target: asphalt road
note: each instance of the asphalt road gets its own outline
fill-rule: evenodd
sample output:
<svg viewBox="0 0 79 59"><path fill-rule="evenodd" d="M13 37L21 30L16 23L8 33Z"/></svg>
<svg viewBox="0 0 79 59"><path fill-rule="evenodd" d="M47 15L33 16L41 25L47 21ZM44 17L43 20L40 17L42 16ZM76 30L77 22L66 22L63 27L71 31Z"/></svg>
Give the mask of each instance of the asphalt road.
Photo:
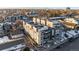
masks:
<svg viewBox="0 0 79 59"><path fill-rule="evenodd" d="M18 40L11 42L3 44L0 44L0 50L2 50L10 47L13 46L17 45L21 43L24 43L24 40L22 39L20 40Z"/></svg>
<svg viewBox="0 0 79 59"><path fill-rule="evenodd" d="M79 38L76 39L72 42L68 42L63 45L62 47L58 48L57 48L51 51L79 51Z"/></svg>

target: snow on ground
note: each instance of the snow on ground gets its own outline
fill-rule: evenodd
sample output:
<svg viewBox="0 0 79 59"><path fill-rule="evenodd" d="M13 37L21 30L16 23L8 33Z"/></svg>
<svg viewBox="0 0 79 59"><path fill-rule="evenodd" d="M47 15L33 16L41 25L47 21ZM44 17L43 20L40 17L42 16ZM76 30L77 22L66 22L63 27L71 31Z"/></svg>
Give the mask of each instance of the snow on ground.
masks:
<svg viewBox="0 0 79 59"><path fill-rule="evenodd" d="M12 51L10 50L18 51L25 47L27 45L22 44L18 44L18 45L13 46L9 48L2 50L3 51Z"/></svg>
<svg viewBox="0 0 79 59"><path fill-rule="evenodd" d="M23 37L23 34L18 34L20 35L15 35L14 34L13 39L9 39L8 36L1 37L0 40L0 44L13 41L23 39L22 35Z"/></svg>
<svg viewBox="0 0 79 59"><path fill-rule="evenodd" d="M64 35L65 33L63 31L62 36L61 38L60 36L58 37L62 39L58 40L58 38L54 43L54 44L58 44L62 42L69 40L67 39L69 38L73 38L71 37L75 38L79 36L79 30L77 34L75 31L76 30L69 30L71 31L67 31L66 33L68 36L68 38L66 37Z"/></svg>
<svg viewBox="0 0 79 59"><path fill-rule="evenodd" d="M0 39L0 44L10 41L8 37L6 36L2 37Z"/></svg>
<svg viewBox="0 0 79 59"><path fill-rule="evenodd" d="M12 38L16 38L23 37L25 35L23 34L18 34L16 35L12 35Z"/></svg>
<svg viewBox="0 0 79 59"><path fill-rule="evenodd" d="M68 31L67 33L69 36L69 37L73 36L71 37L75 36L73 37L78 37L79 33L79 30L77 31L78 33L75 32L75 30L70 30L72 31Z"/></svg>

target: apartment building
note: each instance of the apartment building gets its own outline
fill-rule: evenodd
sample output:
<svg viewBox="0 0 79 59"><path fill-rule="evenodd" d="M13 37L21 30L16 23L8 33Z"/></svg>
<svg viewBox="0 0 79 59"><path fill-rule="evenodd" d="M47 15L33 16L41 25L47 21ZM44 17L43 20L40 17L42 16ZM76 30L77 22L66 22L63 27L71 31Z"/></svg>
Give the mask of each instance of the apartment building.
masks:
<svg viewBox="0 0 79 59"><path fill-rule="evenodd" d="M32 38L33 40L34 38L34 40L37 44L42 45L46 42L48 41L46 40L50 40L52 36L51 37L52 33L52 30L46 26L39 24L37 24L30 20L25 20L27 21L23 21L23 26L26 32L28 32Z"/></svg>
<svg viewBox="0 0 79 59"><path fill-rule="evenodd" d="M34 23L43 24L41 25L47 26L52 28L53 27L53 23L52 20L50 20L46 18L42 17L44 18L35 18L34 16L33 21Z"/></svg>

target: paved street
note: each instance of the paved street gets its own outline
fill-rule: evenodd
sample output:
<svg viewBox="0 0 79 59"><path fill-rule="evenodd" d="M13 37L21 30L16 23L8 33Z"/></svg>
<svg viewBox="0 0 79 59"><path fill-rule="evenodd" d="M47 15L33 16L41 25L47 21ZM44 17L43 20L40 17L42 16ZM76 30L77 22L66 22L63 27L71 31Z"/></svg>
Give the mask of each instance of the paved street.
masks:
<svg viewBox="0 0 79 59"><path fill-rule="evenodd" d="M2 50L10 47L13 46L17 45L21 43L24 43L24 40L20 39L22 40L18 40L11 42L3 44L0 45L0 50Z"/></svg>
<svg viewBox="0 0 79 59"><path fill-rule="evenodd" d="M53 50L56 51L79 51L79 38L77 39L72 42L67 42L67 43L63 45L63 47L55 49Z"/></svg>

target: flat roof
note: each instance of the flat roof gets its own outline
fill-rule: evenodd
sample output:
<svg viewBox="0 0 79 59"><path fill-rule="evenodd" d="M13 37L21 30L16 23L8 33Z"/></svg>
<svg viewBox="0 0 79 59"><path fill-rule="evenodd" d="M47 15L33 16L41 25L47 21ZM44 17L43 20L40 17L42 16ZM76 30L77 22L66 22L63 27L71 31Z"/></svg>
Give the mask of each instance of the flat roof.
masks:
<svg viewBox="0 0 79 59"><path fill-rule="evenodd" d="M45 26L39 25L34 24L37 29L39 29L43 27Z"/></svg>
<svg viewBox="0 0 79 59"><path fill-rule="evenodd" d="M64 19L66 17L50 17L52 18L48 18L51 19Z"/></svg>
<svg viewBox="0 0 79 59"><path fill-rule="evenodd" d="M30 20L26 20L27 23L33 26L38 29L42 28L43 27L45 26L41 24L37 24L32 21L33 20L28 21Z"/></svg>

